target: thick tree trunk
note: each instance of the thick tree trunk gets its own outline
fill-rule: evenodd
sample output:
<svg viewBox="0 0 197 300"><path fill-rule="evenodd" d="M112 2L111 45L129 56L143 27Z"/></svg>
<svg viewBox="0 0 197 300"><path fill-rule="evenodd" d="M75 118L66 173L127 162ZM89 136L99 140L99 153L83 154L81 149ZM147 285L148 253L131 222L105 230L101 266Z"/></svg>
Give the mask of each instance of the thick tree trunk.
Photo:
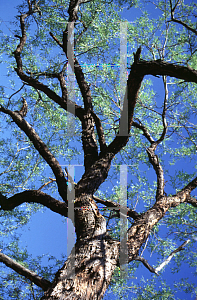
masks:
<svg viewBox="0 0 197 300"><path fill-rule="evenodd" d="M95 237L94 239L78 242L77 242L64 266L57 274L52 286L45 294L42 300L77 299L82 299L86 300L91 299L102 299L103 296L111 280L112 275L117 263L119 256L119 248L118 243L114 241L108 236L105 234Z"/></svg>
<svg viewBox="0 0 197 300"><path fill-rule="evenodd" d="M75 225L77 236L77 242L62 269L57 272L56 276L51 288L46 292L42 300L73 299L82 299L86 300L91 299L102 299L103 296L111 280L113 272L119 260L119 243L111 238L106 231L106 222L104 217L99 213L93 200L91 200L91 207L89 196L84 195L76 199L77 207L75 207Z"/></svg>

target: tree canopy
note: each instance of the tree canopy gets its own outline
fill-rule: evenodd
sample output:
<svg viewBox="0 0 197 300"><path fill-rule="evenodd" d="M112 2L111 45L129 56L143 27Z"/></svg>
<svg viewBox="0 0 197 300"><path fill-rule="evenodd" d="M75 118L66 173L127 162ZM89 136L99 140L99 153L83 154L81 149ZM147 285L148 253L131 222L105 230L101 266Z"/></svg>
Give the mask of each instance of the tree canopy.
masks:
<svg viewBox="0 0 197 300"><path fill-rule="evenodd" d="M197 185L196 169L197 135L196 117L197 113L197 50L196 3L180 0L135 1L71 0L21 0L17 8L18 14L5 26L1 20L1 45L0 49L2 74L0 85L0 221L0 260L1 264L0 279L0 299L103 299L127 299L180 299L180 292L195 296L197 222L196 212L197 202L195 191ZM36 212L46 213L48 209L73 222L76 238L69 256L62 250L62 260L49 255L45 266L42 261L45 256L33 257L20 243L21 228L25 227ZM167 282L164 271L168 274L174 274L173 283ZM191 271L191 275L181 273L183 267ZM147 270L151 273L147 278L142 276ZM66 232L62 232L63 239ZM53 218L48 222L53 223Z"/></svg>

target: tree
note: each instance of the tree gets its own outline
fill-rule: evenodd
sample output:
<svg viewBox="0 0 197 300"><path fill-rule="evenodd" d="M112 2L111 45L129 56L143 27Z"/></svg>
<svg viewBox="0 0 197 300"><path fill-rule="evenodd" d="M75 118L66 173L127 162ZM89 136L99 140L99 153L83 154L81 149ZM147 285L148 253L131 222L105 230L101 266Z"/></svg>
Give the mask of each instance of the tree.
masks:
<svg viewBox="0 0 197 300"><path fill-rule="evenodd" d="M15 90L10 94L6 87L1 87L1 129L6 135L1 138L1 190L0 205L2 224L2 235L10 234L11 230L26 223L34 211L41 208L40 204L61 215L71 219L75 227L76 242L69 256L52 280L49 273L36 274L37 261L30 261L26 253L17 248L17 236L13 234L13 238L8 247L2 245L0 261L21 275L27 282L9 289L9 280L15 284L15 273L5 273L2 282L2 300L10 295L16 299L61 299L101 299L109 285L114 286L112 275L120 270L122 274L118 281L119 286L126 280L126 266L132 272L139 264L130 265L135 261L141 261L152 273L157 274L164 267L158 262L153 268L143 256L143 250L152 251L157 247L160 260L192 246L196 231L196 213L197 201L193 192L197 185L197 177L195 177L196 133L195 119L197 106L195 100L197 78L196 63L197 59L196 52L195 4L186 5L181 1L159 1L155 4L159 13L157 18L148 15L143 7L144 13L132 23L125 23L121 16L121 9L127 1L76 1L45 0L36 1L26 0L18 8L19 13L11 36L3 35L1 48L3 62L8 58L10 87ZM78 182L74 182L69 170L62 166L65 160L72 162L73 157L80 162L82 151L84 160L84 173ZM137 299L148 299L153 292L155 299L169 299L174 296L169 289L163 288L158 293L150 283L140 295L134 284ZM178 159L193 163L192 168L170 167L169 162L173 165ZM159 99L151 84L157 85L162 81L163 89ZM110 180L114 186L102 189L101 185ZM195 252L190 251L190 260L195 266ZM184 256L177 255L177 266L184 260ZM165 225L165 237L162 238L161 224ZM129 2L132 12L138 4ZM127 56L125 54L126 32L128 45ZM121 176L120 185L116 183L119 171ZM43 290L44 294L35 289L35 284ZM193 286L186 283L189 293ZM131 65L125 66L128 57ZM117 46L120 38L123 46ZM50 175L47 166L52 170ZM138 200L141 204L136 208Z"/></svg>

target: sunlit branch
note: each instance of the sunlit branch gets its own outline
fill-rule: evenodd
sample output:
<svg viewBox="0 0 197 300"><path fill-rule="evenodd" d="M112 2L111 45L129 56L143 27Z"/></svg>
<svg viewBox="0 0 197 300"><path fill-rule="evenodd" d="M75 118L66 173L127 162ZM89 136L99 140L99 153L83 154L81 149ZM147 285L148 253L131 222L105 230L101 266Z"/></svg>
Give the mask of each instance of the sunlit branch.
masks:
<svg viewBox="0 0 197 300"><path fill-rule="evenodd" d="M155 153L155 151L157 146L157 142L155 142L151 144L151 146L146 149L149 159L149 160L153 167L156 173L157 177L157 187L156 198L157 200L164 195L164 179L163 170L158 157Z"/></svg>
<svg viewBox="0 0 197 300"><path fill-rule="evenodd" d="M178 194L182 192L187 193L191 193L191 191L193 191L197 186L197 177L195 178L186 186L181 190L181 192L176 193Z"/></svg>
<svg viewBox="0 0 197 300"><path fill-rule="evenodd" d="M184 242L184 243L171 253L167 259L165 259L165 261L157 267L155 268L154 268L149 264L147 260L142 257L138 256L134 259L137 261L141 261L144 265L149 271L158 275L160 275L157 273L161 271L161 269L162 269L168 264L176 253L182 250L183 250L183 248L190 242L189 238L188 240Z"/></svg>
<svg viewBox="0 0 197 300"><path fill-rule="evenodd" d="M159 272L163 268L168 264L176 253L181 251L190 241L189 238L188 240L184 242L181 246L179 246L176 250L172 251L168 258L161 264L159 266L155 268L155 273Z"/></svg>
<svg viewBox="0 0 197 300"><path fill-rule="evenodd" d="M170 205L170 207L175 207L179 205L181 203L188 203L194 206L195 208L197 205L197 201L195 198L191 197L190 193L197 187L197 177L196 177L187 185L180 191L176 193L176 194L172 196L168 196L167 199L167 205Z"/></svg>
<svg viewBox="0 0 197 300"><path fill-rule="evenodd" d="M166 76L163 76L163 80L165 92L163 108L162 117L163 127L163 131L160 137L157 141L156 143L158 144L162 142L164 139L166 135L167 131L167 127L166 116L167 109L168 93L167 80Z"/></svg>
<svg viewBox="0 0 197 300"><path fill-rule="evenodd" d="M19 274L30 280L30 281L34 283L45 291L51 286L51 282L47 281L49 280L44 279L36 274L35 272L31 271L15 261L6 255L0 252L0 262L4 263L6 266L12 269L18 273Z"/></svg>

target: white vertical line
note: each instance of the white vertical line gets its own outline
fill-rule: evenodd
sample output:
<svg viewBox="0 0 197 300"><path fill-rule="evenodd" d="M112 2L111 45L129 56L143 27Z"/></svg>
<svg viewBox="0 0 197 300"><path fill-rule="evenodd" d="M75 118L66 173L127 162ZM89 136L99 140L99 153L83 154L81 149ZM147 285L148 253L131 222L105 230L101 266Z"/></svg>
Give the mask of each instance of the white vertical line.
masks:
<svg viewBox="0 0 197 300"><path fill-rule="evenodd" d="M68 93L67 112L67 135L72 137L75 133L75 104L74 106L75 100L75 84L74 65L74 22L69 22L68 25L68 32L67 51L68 60L67 75L67 87Z"/></svg>
<svg viewBox="0 0 197 300"><path fill-rule="evenodd" d="M70 249L71 245L75 244L75 231L73 227L74 226L75 228L74 217L74 201L75 197L74 180L74 165L69 165L68 168L68 172L72 179L68 186L67 192L68 206L68 221L69 219L73 222L67 222L67 258L70 254ZM71 275L71 272L74 277L75 271L75 247L73 247L72 252L72 254L69 266L70 270L69 268L68 274L70 273Z"/></svg>
<svg viewBox="0 0 197 300"><path fill-rule="evenodd" d="M127 219L127 165L121 165L120 168L120 197L119 201L120 205L124 206L125 208L126 209L120 208L120 274L121 278L127 278L128 276L128 256L127 235L128 226Z"/></svg>

